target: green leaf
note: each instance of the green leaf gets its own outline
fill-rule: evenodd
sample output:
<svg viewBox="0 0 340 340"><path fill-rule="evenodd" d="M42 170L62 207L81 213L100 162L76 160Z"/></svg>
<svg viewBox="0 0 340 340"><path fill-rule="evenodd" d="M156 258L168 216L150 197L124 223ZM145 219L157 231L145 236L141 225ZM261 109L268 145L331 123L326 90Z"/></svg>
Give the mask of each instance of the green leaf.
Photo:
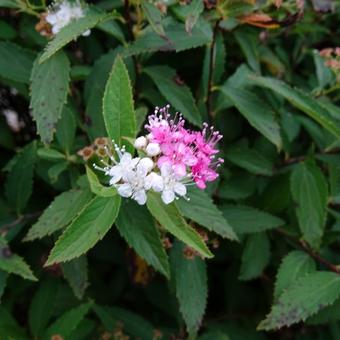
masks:
<svg viewBox="0 0 340 340"><path fill-rule="evenodd" d="M180 240L186 244L194 249L202 255L209 258L214 257L210 251L198 233L186 223L184 219L181 215L177 207L174 203L166 205L161 201L160 196L155 193L149 192L148 196L147 205L148 209L157 221L168 231Z"/></svg>
<svg viewBox="0 0 340 340"><path fill-rule="evenodd" d="M112 197L117 195L117 191L115 187L107 187L103 185L99 182L99 180L94 171L93 171L87 166L86 165L86 170L87 178L89 182L91 190L95 195L103 197Z"/></svg>
<svg viewBox="0 0 340 340"><path fill-rule="evenodd" d="M70 190L58 195L46 209L35 224L31 228L25 238L25 241L30 241L50 235L56 231L61 229L68 225L88 203L92 197L91 193L87 190Z"/></svg>
<svg viewBox="0 0 340 340"><path fill-rule="evenodd" d="M86 10L85 16L77 20L71 21L68 25L61 29L59 33L48 43L44 52L40 57L39 61L41 64L70 42L76 39L82 34L95 26L99 23L110 17L110 15L100 11L94 7L91 7Z"/></svg>
<svg viewBox="0 0 340 340"><path fill-rule="evenodd" d="M124 63L120 57L117 57L113 65L111 73L107 82L103 99L103 110L104 120L108 136L118 144L121 144L121 137L129 137L134 138L136 134L136 121L134 109L133 96L131 84L128 72Z"/></svg>
<svg viewBox="0 0 340 340"><path fill-rule="evenodd" d="M97 196L90 202L72 222L58 239L47 260L46 266L60 262L66 262L80 256L85 253L95 245L100 240L104 237L113 224L118 214L120 206L120 196L106 198Z"/></svg>
<svg viewBox="0 0 340 340"><path fill-rule="evenodd" d="M17 322L9 312L8 309L3 306L0 306L0 338L6 340L13 340L11 339L20 340L27 340L27 335L23 329L19 326Z"/></svg>
<svg viewBox="0 0 340 340"><path fill-rule="evenodd" d="M36 143L32 142L26 146L22 152L16 156L16 161L9 173L6 180L5 187L5 192L8 200L11 205L15 208L17 213L22 212L26 206L32 193L33 179L34 168L36 157Z"/></svg>
<svg viewBox="0 0 340 340"><path fill-rule="evenodd" d="M120 43L124 44L125 42L125 37L123 32L121 28L118 24L114 19L104 21L99 23L96 28L111 35L117 39Z"/></svg>
<svg viewBox="0 0 340 340"><path fill-rule="evenodd" d="M13 43L9 42L0 42L0 77L15 81L16 82L28 84L29 83L30 75L33 64L35 58L35 54L29 50L21 48L21 47Z"/></svg>
<svg viewBox="0 0 340 340"><path fill-rule="evenodd" d="M90 139L93 140L97 137L102 137L106 135L106 131L102 113L103 103L103 95L105 88L108 79L117 53L117 49L101 56L95 63L90 74L85 82L84 97L86 105L87 129Z"/></svg>
<svg viewBox="0 0 340 340"><path fill-rule="evenodd" d="M54 149L46 147L42 148L40 148L37 150L37 154L39 158L46 160L53 161L58 161L63 160L65 159L65 155L58 151Z"/></svg>
<svg viewBox="0 0 340 340"><path fill-rule="evenodd" d="M66 312L53 323L45 332L44 339L51 339L54 335L58 335L63 338L68 336L73 330L77 328L78 324L82 321L92 306L92 302L86 303L72 309Z"/></svg>
<svg viewBox="0 0 340 340"><path fill-rule="evenodd" d="M243 205L223 205L221 209L225 217L229 223L233 228L238 235L261 232L272 229L282 226L285 222L281 219L268 213L255 209L255 208Z"/></svg>
<svg viewBox="0 0 340 340"><path fill-rule="evenodd" d="M320 310L318 313L311 317L306 320L306 324L309 325L314 325L325 324L329 323L333 321L338 321L340 317L340 299L338 299L335 303Z"/></svg>
<svg viewBox="0 0 340 340"><path fill-rule="evenodd" d="M308 94L299 89L294 89L287 84L283 82L273 78L259 77L252 76L251 79L255 84L272 90L289 101L292 105L305 113L338 138L340 138L340 127L337 121L332 118L329 114L327 110L320 105L318 101L313 98Z"/></svg>
<svg viewBox="0 0 340 340"><path fill-rule="evenodd" d="M69 85L70 71L70 64L66 55L61 51L41 65L37 58L34 63L31 76L31 97L30 106L32 110L33 117L37 124L37 130L43 142L48 143L52 141L56 124L60 117L67 98L67 94Z"/></svg>
<svg viewBox="0 0 340 340"><path fill-rule="evenodd" d="M168 66L153 66L144 69L144 72L149 75L161 93L174 107L176 109L181 112L186 119L190 122L196 125L201 125L202 121L201 117L192 94L188 86L181 84L176 83L176 71Z"/></svg>
<svg viewBox="0 0 340 340"><path fill-rule="evenodd" d="M251 149L243 145L233 145L227 151L226 158L233 163L242 168L247 170L252 173L260 175L269 176L273 175L273 170L274 166L271 160L267 159L264 155L255 149Z"/></svg>
<svg viewBox="0 0 340 340"><path fill-rule="evenodd" d="M1 303L1 299L4 293L6 287L7 281L9 274L7 272L0 270L0 305Z"/></svg>
<svg viewBox="0 0 340 340"><path fill-rule="evenodd" d="M0 0L0 9L1 7L10 8L20 8L21 4L20 4L19 0Z"/></svg>
<svg viewBox="0 0 340 340"><path fill-rule="evenodd" d="M193 0L190 4L185 7L189 8L187 9L188 13L185 20L185 26L186 30L189 34L191 33L193 28L197 22L201 13L203 12L204 8L204 4L202 0Z"/></svg>
<svg viewBox="0 0 340 340"><path fill-rule="evenodd" d="M265 101L261 100L257 95L247 90L240 88L236 88L227 83L220 87L220 89L226 98L233 103L233 104L249 123L252 126L267 138L271 142L279 148L282 148L282 141L280 133L280 127L275 118L275 114Z"/></svg>
<svg viewBox="0 0 340 340"><path fill-rule="evenodd" d="M141 3L143 11L152 28L157 34L161 36L165 36L164 28L163 27L161 22L162 20L162 15L159 9L153 4L146 1L142 1Z"/></svg>
<svg viewBox="0 0 340 340"><path fill-rule="evenodd" d="M170 277L170 271L168 258L161 241L159 233L155 226L153 218L145 208L138 205L131 200L125 200L122 205L119 215L116 222L117 227L120 233L131 247L136 251L138 255L145 259L148 264L153 266L157 270L168 278Z"/></svg>
<svg viewBox="0 0 340 340"><path fill-rule="evenodd" d="M320 245L322 236L324 231L324 226L326 221L327 211L328 190L326 180L322 172L315 164L305 162L298 165L294 170L291 177L291 190L293 198L297 204L296 212L298 217L299 225L305 239L311 246L316 248Z"/></svg>
<svg viewBox="0 0 340 340"><path fill-rule="evenodd" d="M311 257L307 254L301 251L293 251L284 257L281 263L276 277L274 293L274 299L277 300L282 293L299 279L304 276L308 274L316 271L315 263Z"/></svg>
<svg viewBox="0 0 340 340"><path fill-rule="evenodd" d="M174 51L178 52L194 48L205 45L211 42L212 38L212 30L210 24L205 21L206 20L200 19L197 23L190 34L186 32L185 25L175 22L165 27L165 31L166 39L160 36L154 32L150 31L141 36L124 50L124 56L137 55L137 54L161 51L165 52L168 51Z"/></svg>
<svg viewBox="0 0 340 340"><path fill-rule="evenodd" d="M278 329L284 326L289 326L298 322L304 321L308 318L327 306L333 304L340 294L340 275L332 272L321 272L317 272L308 274L298 280L283 292L278 301L273 307L269 315L259 324L258 329L261 330L271 330Z"/></svg>
<svg viewBox="0 0 340 340"><path fill-rule="evenodd" d="M15 254L11 253L7 242L4 238L0 236L0 270L21 276L22 278L34 281L37 281L37 279L32 272L30 268L27 264L23 259L23 258Z"/></svg>
<svg viewBox="0 0 340 340"><path fill-rule="evenodd" d="M242 256L242 261L240 270L239 279L246 281L251 280L260 276L267 265L270 259L270 244L267 235L264 233L256 233L248 236Z"/></svg>
<svg viewBox="0 0 340 340"><path fill-rule="evenodd" d="M88 265L86 256L82 256L78 258L66 263L61 264L64 276L70 285L75 295L78 299L82 299L86 289L88 286Z"/></svg>
<svg viewBox="0 0 340 340"><path fill-rule="evenodd" d="M63 149L65 152L70 153L74 148L74 142L76 130L76 123L74 115L73 110L67 106L64 106L61 117L57 125L56 132L56 138L59 144Z"/></svg>
<svg viewBox="0 0 340 340"><path fill-rule="evenodd" d="M112 307L95 305L93 308L95 312L98 316L102 322L106 330L111 332L111 331L116 329L120 322L123 324L123 330L135 338L138 338L142 340L151 340L154 336L154 328L152 324L148 321L136 314L119 307Z"/></svg>
<svg viewBox="0 0 340 340"><path fill-rule="evenodd" d="M223 216L221 211L215 206L212 200L207 193L203 191L196 188L189 188L187 196L190 198L190 201L183 199L177 201L176 203L181 213L187 218L192 220L211 231L213 231L225 238L232 240L238 240L237 236L227 221Z"/></svg>
<svg viewBox="0 0 340 340"><path fill-rule="evenodd" d="M189 333L196 333L199 329L206 309L208 293L207 276L207 271L205 262L198 256L196 256L192 259L187 259L184 254L185 245L177 241L174 245L170 255L171 273L174 278L176 294L179 304L180 310L186 324L187 329Z"/></svg>
<svg viewBox="0 0 340 340"><path fill-rule="evenodd" d="M56 280L49 280L42 281L42 282L32 299L31 304L29 310L29 324L31 332L34 337L41 337L50 319L53 315L54 310L51 307L51 301L54 301L55 296L57 287Z"/></svg>

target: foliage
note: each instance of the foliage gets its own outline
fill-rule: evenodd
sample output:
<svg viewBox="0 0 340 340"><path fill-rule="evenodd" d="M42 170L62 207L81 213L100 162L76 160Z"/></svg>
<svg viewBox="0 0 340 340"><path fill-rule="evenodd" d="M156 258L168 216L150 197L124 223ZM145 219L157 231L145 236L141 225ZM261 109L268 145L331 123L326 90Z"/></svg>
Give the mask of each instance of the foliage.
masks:
<svg viewBox="0 0 340 340"><path fill-rule="evenodd" d="M71 6L81 6L81 15L54 31L48 17L60 4L42 0L0 0L0 339L213 339L340 339L340 108L340 55L339 36L340 6L336 1L172 0L70 1ZM134 149L135 137L147 135L147 115L170 103L170 113L180 112L191 130L199 130L206 121L224 136L217 144L224 162L218 169L219 177L203 191L189 184L186 196L166 205L158 192L149 191L145 206L120 196L119 191L99 169L104 159L125 150L143 158L147 149Z"/></svg>

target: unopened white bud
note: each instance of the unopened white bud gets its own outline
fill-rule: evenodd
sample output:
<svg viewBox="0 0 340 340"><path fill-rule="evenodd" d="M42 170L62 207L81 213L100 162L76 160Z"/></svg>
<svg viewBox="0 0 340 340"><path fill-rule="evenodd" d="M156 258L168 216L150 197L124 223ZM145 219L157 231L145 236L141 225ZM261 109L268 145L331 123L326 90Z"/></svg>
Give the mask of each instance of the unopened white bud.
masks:
<svg viewBox="0 0 340 340"><path fill-rule="evenodd" d="M154 165L154 163L151 158L146 157L144 158L142 158L139 162L138 166L142 167L144 169L148 172L149 172L153 169Z"/></svg>
<svg viewBox="0 0 340 340"><path fill-rule="evenodd" d="M143 136L139 137L135 140L134 145L135 148L141 150L139 149L144 149L146 147L147 143L147 139Z"/></svg>
<svg viewBox="0 0 340 340"><path fill-rule="evenodd" d="M159 144L155 143L149 143L146 148L146 152L148 156L152 157L157 156L160 152L161 151L160 148Z"/></svg>

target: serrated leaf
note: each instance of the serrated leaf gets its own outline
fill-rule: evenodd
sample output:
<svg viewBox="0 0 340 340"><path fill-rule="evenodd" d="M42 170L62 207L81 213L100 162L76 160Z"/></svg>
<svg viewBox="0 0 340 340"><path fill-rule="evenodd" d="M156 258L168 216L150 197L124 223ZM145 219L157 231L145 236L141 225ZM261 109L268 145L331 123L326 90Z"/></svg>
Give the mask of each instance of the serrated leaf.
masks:
<svg viewBox="0 0 340 340"><path fill-rule="evenodd" d="M273 170L274 166L271 160L267 159L264 155L255 149L251 149L245 146L241 145L233 145L227 150L226 157L228 160L240 167L247 170L252 173L259 175L269 176L273 175Z"/></svg>
<svg viewBox="0 0 340 340"><path fill-rule="evenodd" d="M104 120L108 136L118 144L121 144L121 137L129 137L134 138L136 134L136 121L134 109L133 96L131 84L128 72L124 63L120 57L117 57L113 65L111 73L107 82L103 99L103 112Z"/></svg>
<svg viewBox="0 0 340 340"><path fill-rule="evenodd" d="M320 245L322 236L323 235L327 212L328 189L326 180L322 172L315 164L305 162L298 165L294 170L291 177L291 190L293 198L297 204L296 212L298 217L300 229L301 229L304 238L311 246L316 248Z"/></svg>
<svg viewBox="0 0 340 340"><path fill-rule="evenodd" d="M120 206L120 196L106 198L97 196L88 203L88 204L66 229L57 241L48 258L46 265L46 267L54 263L69 261L82 255L90 249L100 240L104 237L113 224L118 214Z"/></svg>
<svg viewBox="0 0 340 340"><path fill-rule="evenodd" d="M19 154L15 156L16 160L7 177L5 185L5 190L6 196L11 205L15 208L17 213L22 212L24 208L25 208L32 193L34 167L36 159L36 143L32 142L24 148L24 150Z"/></svg>
<svg viewBox="0 0 340 340"><path fill-rule="evenodd" d="M283 292L278 301L273 307L269 315L259 324L258 329L261 330L271 330L278 329L284 326L289 326L298 322L304 321L308 318L327 306L333 304L340 294L340 275L332 272L324 272L320 271L306 275L298 280Z"/></svg>
<svg viewBox="0 0 340 340"><path fill-rule="evenodd" d="M7 281L9 274L7 272L0 270L0 305L1 303L1 299L4 293L6 287Z"/></svg>
<svg viewBox="0 0 340 340"><path fill-rule="evenodd" d="M0 42L0 76L7 79L12 80L16 82L28 84L29 83L30 75L33 64L35 58L35 54L31 51L26 49L21 48L20 46L10 42Z"/></svg>
<svg viewBox="0 0 340 340"><path fill-rule="evenodd" d="M21 276L22 278L34 281L38 281L37 280L30 268L23 258L16 254L11 253L7 242L4 238L0 236L0 269L8 273L15 274Z"/></svg>
<svg viewBox="0 0 340 340"><path fill-rule="evenodd" d="M261 232L282 226L285 222L281 219L275 216L265 212L261 211L249 206L241 205L223 205L221 209L225 217L236 233L240 235L244 234Z"/></svg>
<svg viewBox="0 0 340 340"><path fill-rule="evenodd" d="M275 114L271 108L266 103L253 93L247 90L240 88L236 88L226 82L220 89L222 92L233 104L252 126L267 138L271 142L279 148L282 146L282 141L280 133L280 127L275 118Z"/></svg>
<svg viewBox="0 0 340 340"><path fill-rule="evenodd" d="M340 299L336 299L338 300L333 304L322 309L316 314L306 320L306 324L309 325L314 325L327 324L332 322L337 321L340 319Z"/></svg>
<svg viewBox="0 0 340 340"><path fill-rule="evenodd" d="M157 221L168 231L180 240L197 251L198 252L205 257L210 258L214 256L212 254L198 233L191 227L186 223L184 219L181 215L177 207L174 203L166 205L162 202L159 195L155 193L149 192L148 196L147 205L148 209Z"/></svg>
<svg viewBox="0 0 340 340"><path fill-rule="evenodd" d="M86 127L91 140L93 140L97 137L101 137L106 135L106 131L102 113L103 103L103 95L105 88L108 79L118 50L117 49L113 51L110 51L106 54L102 55L95 63L90 74L85 82L84 97L86 105L86 115L88 122Z"/></svg>
<svg viewBox="0 0 340 340"><path fill-rule="evenodd" d="M52 141L55 128L57 122L61 116L62 110L66 101L69 84L70 74L70 64L66 55L61 51L44 63L40 64L37 57L34 63L31 76L31 97L30 106L32 110L33 117L36 122L39 135L44 143L48 143Z"/></svg>
<svg viewBox="0 0 340 340"><path fill-rule="evenodd" d="M316 271L315 263L311 257L307 254L301 251L293 251L284 257L281 263L276 277L274 293L274 300L278 299L279 297L284 291L286 289L296 282L296 280L308 274Z"/></svg>
<svg viewBox="0 0 340 340"><path fill-rule="evenodd" d="M125 42L125 37L123 32L121 28L118 24L114 19L109 20L103 21L98 24L96 28L111 35L117 39L120 43L124 44Z"/></svg>
<svg viewBox="0 0 340 340"><path fill-rule="evenodd" d="M68 262L61 265L64 276L70 285L75 295L78 299L82 299L86 289L88 286L88 265L86 256L82 256L69 262Z"/></svg>
<svg viewBox="0 0 340 340"><path fill-rule="evenodd" d="M102 185L99 181L99 180L94 171L92 171L87 165L86 167L86 172L87 178L89 182L91 190L95 195L103 197L112 197L117 195L117 191L115 187L109 187Z"/></svg>
<svg viewBox="0 0 340 340"><path fill-rule="evenodd" d="M158 8L153 4L146 1L142 1L141 3L143 11L152 28L158 35L165 36L164 27L163 29L162 22L162 14Z"/></svg>
<svg viewBox="0 0 340 340"><path fill-rule="evenodd" d="M203 12L204 8L204 4L202 0L193 0L188 6L187 4L188 10L187 8L188 13L185 20L185 25L186 31L190 34L198 19L201 13Z"/></svg>
<svg viewBox="0 0 340 340"><path fill-rule="evenodd" d="M177 22L169 25L165 27L165 33L166 37L164 38L154 32L150 31L141 36L129 46L125 50L123 54L125 56L135 55L143 53L161 51L174 51L178 52L205 45L211 42L213 36L211 26L204 20L201 18L192 30L191 34L188 34L185 29L185 25Z"/></svg>
<svg viewBox="0 0 340 340"><path fill-rule="evenodd" d="M196 256L192 259L187 259L184 254L184 244L177 242L174 245L170 255L171 273L174 278L176 295L179 303L180 310L186 324L187 329L190 334L196 333L199 329L206 309L208 293L207 276L206 264L200 257Z"/></svg>
<svg viewBox="0 0 340 340"><path fill-rule="evenodd" d="M76 216L88 203L92 197L91 193L87 190L69 190L71 191L64 192L56 197L52 202L45 210L38 220L31 228L25 238L25 241L30 241L50 235L56 231L63 228L73 220Z"/></svg>
<svg viewBox="0 0 340 340"><path fill-rule="evenodd" d="M151 323L140 316L136 314L122 308L116 307L103 306L95 305L93 308L95 312L98 316L102 322L104 326L107 331L111 331L116 328L120 322L123 326L124 332L128 333L135 338L138 338L142 340L149 340L153 338L155 329Z"/></svg>
<svg viewBox="0 0 340 340"><path fill-rule="evenodd" d="M183 199L176 202L179 209L184 216L192 220L211 231L215 232L221 236L228 239L233 240L238 240L237 236L228 222L223 216L221 211L215 206L212 200L207 193L203 191L196 188L188 188L187 196L191 199L188 201Z"/></svg>
<svg viewBox="0 0 340 340"><path fill-rule="evenodd" d="M181 112L186 119L190 122L196 125L200 126L202 122L202 119L199 112L192 94L188 86L181 84L176 83L176 71L168 66L152 66L144 69L144 72L149 75L161 93L170 103L176 109Z"/></svg>
<svg viewBox="0 0 340 340"><path fill-rule="evenodd" d="M32 299L31 304L29 310L29 322L30 330L33 336L37 337L41 337L50 319L53 315L54 310L51 307L51 303L54 299L56 292L57 285L55 280L47 280L42 282Z"/></svg>
<svg viewBox="0 0 340 340"><path fill-rule="evenodd" d="M313 98L308 94L299 89L294 89L287 84L283 82L273 78L259 77L252 76L251 79L255 84L272 90L283 97L287 100L294 106L305 113L338 138L340 138L340 128L338 122L333 119L329 114L327 110L320 105L318 101Z"/></svg>
<svg viewBox="0 0 340 340"><path fill-rule="evenodd" d="M240 270L239 279L246 281L251 280L260 276L267 265L270 259L270 244L267 235L264 233L259 233L248 236L242 256L242 261Z"/></svg>
<svg viewBox="0 0 340 340"><path fill-rule="evenodd" d="M121 235L127 242L137 253L140 256L145 259L147 263L153 266L157 270L168 278L170 277L170 271L168 258L161 241L159 233L156 228L153 218L148 211L131 200L127 200L122 203L119 215L116 222L116 225Z"/></svg>
<svg viewBox="0 0 340 340"><path fill-rule="evenodd" d="M92 306L92 302L86 303L72 309L66 312L53 323L45 332L44 339L50 339L57 335L63 338L67 337L73 330L77 328L78 325L83 319L89 311Z"/></svg>
<svg viewBox="0 0 340 340"><path fill-rule="evenodd" d="M48 44L44 52L39 59L39 63L43 63L45 61L67 44L78 37L82 34L95 26L99 23L110 17L110 15L104 12L100 11L94 7L89 7L91 8L87 8L85 15L81 18L77 20L72 21L66 26L61 29L58 33Z"/></svg>
<svg viewBox="0 0 340 340"><path fill-rule="evenodd" d="M74 142L76 130L76 123L73 111L70 107L66 106L63 107L61 118L57 124L56 133L56 138L59 144L63 149L65 152L69 153L73 150L74 146Z"/></svg>

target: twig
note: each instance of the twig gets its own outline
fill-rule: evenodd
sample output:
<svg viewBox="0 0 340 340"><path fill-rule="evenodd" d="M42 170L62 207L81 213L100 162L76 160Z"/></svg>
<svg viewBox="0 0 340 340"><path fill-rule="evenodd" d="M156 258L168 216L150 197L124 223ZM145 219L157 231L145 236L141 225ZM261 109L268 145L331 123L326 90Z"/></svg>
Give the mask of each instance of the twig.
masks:
<svg viewBox="0 0 340 340"><path fill-rule="evenodd" d="M217 20L215 24L213 34L213 38L210 51L209 69L208 80L207 99L206 103L208 116L212 121L211 102L211 96L213 84L213 73L215 64L214 59L216 41L216 37L218 32L220 20Z"/></svg>
<svg viewBox="0 0 340 340"><path fill-rule="evenodd" d="M310 256L314 259L321 264L322 264L331 271L340 274L340 267L337 266L331 263L322 257L319 253L315 251L303 240L299 240L294 237L288 233L284 230L279 228L280 229L275 229L275 231L284 236L290 240L297 245Z"/></svg>
<svg viewBox="0 0 340 340"><path fill-rule="evenodd" d="M25 221L38 217L41 213L41 211L38 211L36 212L24 215L19 216L17 219L9 223L0 226L0 235L4 235L5 234L12 228L16 226Z"/></svg>

